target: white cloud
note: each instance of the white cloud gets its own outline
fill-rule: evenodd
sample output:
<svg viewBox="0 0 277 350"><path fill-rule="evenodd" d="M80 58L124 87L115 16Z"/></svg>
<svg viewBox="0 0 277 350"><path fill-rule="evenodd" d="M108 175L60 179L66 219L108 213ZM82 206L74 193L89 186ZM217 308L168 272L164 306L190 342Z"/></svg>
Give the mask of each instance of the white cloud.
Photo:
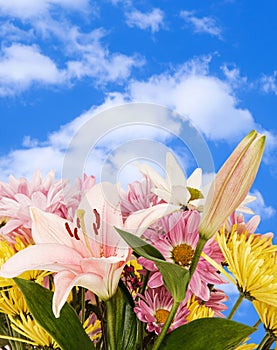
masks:
<svg viewBox="0 0 277 350"><path fill-rule="evenodd" d="M265 202L263 197L260 191L256 190L250 193L250 194L256 197L256 200L248 204L248 205L255 213L256 214L260 215L262 219L268 219L274 216L276 212L276 211L272 206L268 206Z"/></svg>
<svg viewBox="0 0 277 350"><path fill-rule="evenodd" d="M222 37L222 30L218 24L216 22L214 18L205 16L201 18L194 15L194 12L190 11L184 11L181 11L180 16L189 24L191 24L195 33L206 33L217 37L221 39Z"/></svg>
<svg viewBox="0 0 277 350"><path fill-rule="evenodd" d="M103 83L108 81L112 81L125 79L130 75L132 67L137 67L144 64L144 59L137 55L129 56L119 53L111 53L107 48L102 45L101 40L105 34L104 30L98 29L86 34L82 33L81 34L77 28L73 28L68 34L68 40L66 44L66 47L70 55L75 55L77 58L67 61L67 73L69 78L75 78L80 79L83 77L96 77L99 83Z"/></svg>
<svg viewBox="0 0 277 350"><path fill-rule="evenodd" d="M13 94L31 85L30 84L37 82L44 84L58 84L64 81L65 76L63 71L59 70L53 61L48 57L41 53L38 47L18 44L14 44L9 47L4 48L0 57L0 95L6 95Z"/></svg>
<svg viewBox="0 0 277 350"><path fill-rule="evenodd" d="M189 117L193 122L209 139L218 140L230 140L237 139L252 129L256 126L252 115L249 110L238 107L238 102L232 89L228 83L208 74L206 66L208 61L206 57L204 63L200 64L197 60L189 64L182 67L173 74L166 73L152 77L146 81L133 81L129 87L129 92L133 99L137 101L144 101L156 103L168 106Z"/></svg>
<svg viewBox="0 0 277 350"><path fill-rule="evenodd" d="M129 27L137 27L144 30L145 29L150 29L152 33L157 32L164 26L164 15L163 11L158 8L154 8L151 12L144 13L140 11L136 10L134 10L125 13L126 18L126 22Z"/></svg>
<svg viewBox="0 0 277 350"><path fill-rule="evenodd" d="M68 83L87 77L93 78L97 84L103 84L112 81L119 83L130 76L132 68L138 67L144 64L144 59L138 55L128 56L117 52L111 53L108 48L103 46L101 41L106 33L102 30L98 29L86 34L80 32L75 26L67 29L67 36L65 31L55 32L63 42L63 54L64 63L62 68L57 67L56 63L49 57L43 54L38 46L34 45L28 45L17 43L4 47L0 51L0 96L14 95L28 88L34 83L44 85L58 85Z"/></svg>
<svg viewBox="0 0 277 350"><path fill-rule="evenodd" d="M263 75L260 80L261 87L264 93L275 93L273 94L277 95L277 70L276 70L271 74L273 75Z"/></svg>
<svg viewBox="0 0 277 350"><path fill-rule="evenodd" d="M0 168L2 172L1 178L5 180L11 174L17 177L25 177L31 179L36 170L39 169L41 170L42 174L46 175L50 170L54 170L58 173L61 173L61 168L63 160L64 154L59 150L52 147L52 145L48 145L50 146L40 147L36 146L32 148L28 149L21 149L10 152L9 154L2 158L0 158Z"/></svg>
<svg viewBox="0 0 277 350"><path fill-rule="evenodd" d="M240 72L240 70L237 66L233 64L233 65L228 64L224 64L220 67L226 78L226 79L230 85L234 88L242 87L243 86L248 83L248 87L252 84L250 84L248 82L246 76L242 76Z"/></svg>
<svg viewBox="0 0 277 350"><path fill-rule="evenodd" d="M79 11L84 8L87 8L88 4L88 0L19 0L21 1L15 0L10 0L8 1L4 0L0 0L0 14L8 16L15 17L23 19L31 18L33 17L42 15L46 13L54 6L59 6L65 8L74 9Z"/></svg>
<svg viewBox="0 0 277 350"><path fill-rule="evenodd" d="M30 148L13 151L0 160L0 176L7 176L10 172L19 175L31 174L39 167L46 171L56 168L59 172L63 166L68 168L66 172L75 177L84 169L100 177L104 174L115 174L132 159L142 151L147 156L157 145L162 148L171 137L170 132L180 137L181 133L180 120L177 114L168 114L160 111L167 111L161 108L159 113L153 112L149 117L145 111L132 111L126 102L147 102L161 106L165 106L190 118L195 126L211 140L233 142L257 126L249 110L239 108L234 92L228 83L210 75L208 68L210 57L189 61L172 74L167 72L159 75L153 76L146 81L138 81L132 80L124 93L110 93L104 103L99 106L94 106L88 111L48 136L44 141L33 140L27 136L24 140L24 146ZM129 120L141 121L143 125L136 125L133 129L128 126ZM122 105L126 106L123 113L110 107ZM64 156L69 154L73 156L62 165ZM267 216L273 215L269 208L263 209ZM153 141L153 146L146 142L140 144L141 139ZM160 164L163 153L155 152L160 157L156 161ZM263 204L260 195L258 203ZM45 154L46 162L40 154ZM180 153L177 146L175 152ZM93 150L92 159L90 154ZM103 174L103 163L105 166ZM128 144L128 148L123 147Z"/></svg>

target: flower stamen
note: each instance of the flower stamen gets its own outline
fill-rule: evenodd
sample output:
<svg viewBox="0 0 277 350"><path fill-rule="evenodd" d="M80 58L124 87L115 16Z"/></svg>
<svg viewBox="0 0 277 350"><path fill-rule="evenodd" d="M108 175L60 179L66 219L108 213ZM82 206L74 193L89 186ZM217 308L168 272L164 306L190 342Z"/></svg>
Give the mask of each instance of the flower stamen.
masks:
<svg viewBox="0 0 277 350"><path fill-rule="evenodd" d="M182 244L175 246L171 253L172 253L172 258L176 264L184 267L188 269L190 267L194 254L194 250L191 246L186 244L187 243L182 243Z"/></svg>
<svg viewBox="0 0 277 350"><path fill-rule="evenodd" d="M157 321L158 324L164 324L166 321L168 317L169 313L169 311L165 309L158 309L156 312L155 317Z"/></svg>

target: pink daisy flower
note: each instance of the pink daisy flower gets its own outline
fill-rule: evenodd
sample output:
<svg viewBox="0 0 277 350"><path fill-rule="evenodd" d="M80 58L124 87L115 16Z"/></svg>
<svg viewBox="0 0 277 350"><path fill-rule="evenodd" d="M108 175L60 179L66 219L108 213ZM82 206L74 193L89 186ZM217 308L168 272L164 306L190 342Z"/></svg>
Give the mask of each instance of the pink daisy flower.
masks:
<svg viewBox="0 0 277 350"><path fill-rule="evenodd" d="M226 317L222 314L222 311L224 311L228 309L227 305L223 303L225 302L229 299L227 295L226 295L224 291L214 288L212 288L210 293L210 297L209 300L204 302L198 298L198 300L200 303L204 303L205 306L211 308L214 312L214 316L222 317L222 318Z"/></svg>
<svg viewBox="0 0 277 350"><path fill-rule="evenodd" d="M170 294L164 286L157 288L153 289L149 288L146 290L145 295L139 295L140 298L136 304L134 310L139 320L148 324L146 327L149 332L154 332L157 334L159 334L168 316L173 304L173 299ZM184 303L181 303L178 309L174 319L169 329L169 332L179 327L187 322L186 317L190 314Z"/></svg>
<svg viewBox="0 0 277 350"><path fill-rule="evenodd" d="M128 190L125 192L122 188L120 193L121 199L121 208L124 219L132 213L139 210L146 209L152 206L156 197L158 197L151 191L152 185L151 180L145 176L142 181L136 181L128 185Z"/></svg>
<svg viewBox="0 0 277 350"><path fill-rule="evenodd" d="M152 242L153 246L158 249L167 261L180 265L186 269L190 268L193 257L199 238L198 229L200 221L200 214L195 210L190 211L181 211L170 215L159 220L163 225L165 233L156 241ZM225 282L214 267L209 264L206 260L201 257L189 285L186 299L194 294L202 300L206 301L210 299L210 293L209 284L220 284ZM151 288L155 288L160 287L163 283L162 276L154 263L143 258L139 258L138 262L151 272L148 284ZM203 250L205 254L209 256L218 263L220 264L224 259L219 247L215 240L211 239L206 244Z"/></svg>
<svg viewBox="0 0 277 350"><path fill-rule="evenodd" d="M231 216L229 221L227 221L226 228L228 232L231 232L232 228L232 226L236 224L237 226L237 231L238 233L242 233L246 231L250 234L255 232L260 222L260 216L258 215L253 216L248 222L245 222L245 219L243 214L235 212L233 212Z"/></svg>
<svg viewBox="0 0 277 350"><path fill-rule="evenodd" d="M95 182L94 177L89 177L85 175L82 179L77 180L73 187L71 188L68 180L55 180L55 174L52 170L43 180L40 171L36 171L31 182L24 178L15 178L10 175L8 183L0 182L0 217L7 217L7 223L1 228L0 233L12 236L12 232L19 231L16 233L30 233L32 222L29 207L36 207L46 212L53 213L63 218L72 219L83 195L84 190L91 188Z"/></svg>

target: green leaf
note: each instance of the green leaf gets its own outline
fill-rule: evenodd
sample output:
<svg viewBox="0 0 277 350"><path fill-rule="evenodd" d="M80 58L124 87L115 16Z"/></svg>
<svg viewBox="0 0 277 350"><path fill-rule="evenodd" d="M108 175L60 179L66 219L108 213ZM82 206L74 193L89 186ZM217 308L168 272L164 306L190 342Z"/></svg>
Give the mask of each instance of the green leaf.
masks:
<svg viewBox="0 0 277 350"><path fill-rule="evenodd" d="M55 340L63 350L89 350L96 349L83 328L77 315L74 309L67 303L63 307L59 318L55 317L52 311L52 299L54 293L34 282L18 278L13 279L23 294L30 312L36 320Z"/></svg>
<svg viewBox="0 0 277 350"><path fill-rule="evenodd" d="M128 244L138 255L143 257L154 262L162 275L165 286L173 297L175 301L181 301L185 298L187 286L189 281L189 271L182 267L176 264L165 261L163 256L157 249L150 245L140 238L130 233L116 228L117 231L121 236Z"/></svg>
<svg viewBox="0 0 277 350"><path fill-rule="evenodd" d="M168 334L164 340L162 347L163 350L182 350L186 349L193 350L204 350L208 349L219 350L232 350L242 342L247 337L257 329L231 320L219 318L203 318L191 322L183 326L182 326Z"/></svg>
<svg viewBox="0 0 277 350"><path fill-rule="evenodd" d="M116 343L117 349L124 350L135 350L138 342L138 337L139 321L136 316L129 302L129 298L126 294L126 289L121 289L122 285L116 293L110 300L113 306L113 313L115 318L115 333Z"/></svg>
<svg viewBox="0 0 277 350"><path fill-rule="evenodd" d="M161 261L156 261L155 259L155 263L162 275L165 287L166 287L172 296L174 300L179 302L183 301L186 295L186 292L190 277L189 271L178 265L169 262Z"/></svg>
<svg viewBox="0 0 277 350"><path fill-rule="evenodd" d="M150 245L140 238L130 233L117 228L115 228L120 235L126 242L137 254L146 258L154 261L153 258L159 259L161 260L165 260L163 256L157 249Z"/></svg>

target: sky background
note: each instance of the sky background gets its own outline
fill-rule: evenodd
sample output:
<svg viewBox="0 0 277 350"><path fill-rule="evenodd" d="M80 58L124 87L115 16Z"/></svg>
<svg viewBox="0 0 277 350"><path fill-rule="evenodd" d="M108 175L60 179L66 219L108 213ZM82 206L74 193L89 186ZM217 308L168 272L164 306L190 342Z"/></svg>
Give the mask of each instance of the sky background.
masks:
<svg viewBox="0 0 277 350"><path fill-rule="evenodd" d="M262 218L258 232L276 231L277 223L276 215L277 147L277 48L277 26L276 17L277 5L275 0L257 1L220 0L216 1L188 1L104 0L100 1L78 0L0 0L0 106L1 128L0 157L0 179L6 182L9 175L30 177L39 167L44 175L53 168L61 173L65 155L72 140L82 127L98 113L127 102L148 102L167 107L191 119L195 129L202 135L212 154L215 170L219 168L240 139L253 129L267 134L267 144L265 154L259 173L251 191L258 197L253 207ZM110 129L106 135L95 121L95 129L101 140L93 149L92 160L87 168L101 178L100 171L111 148L120 150L109 161L110 170L132 158L133 148L123 147L130 139L126 135L134 134L131 141L144 138L160 144L164 143L178 153L179 159L189 175L195 165L179 143L166 135L160 126L166 126L170 132L176 129L171 117L167 116L162 119L152 117L153 128L138 126L136 130L120 127L113 133Z"/></svg>

